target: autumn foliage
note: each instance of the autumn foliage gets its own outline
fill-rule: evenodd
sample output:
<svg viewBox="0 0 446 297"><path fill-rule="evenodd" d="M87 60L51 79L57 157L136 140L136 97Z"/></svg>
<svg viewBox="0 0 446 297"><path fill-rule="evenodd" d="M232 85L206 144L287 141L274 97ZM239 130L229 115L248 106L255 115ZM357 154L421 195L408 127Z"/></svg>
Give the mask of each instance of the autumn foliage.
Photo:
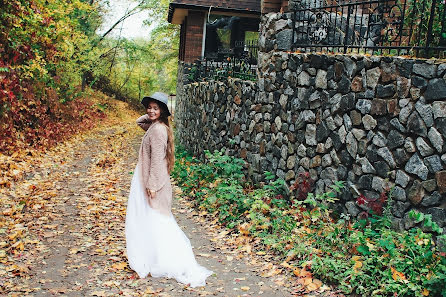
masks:
<svg viewBox="0 0 446 297"><path fill-rule="evenodd" d="M38 0L0 0L0 73L0 153L10 154L18 147L38 148L51 146L82 128L91 126L94 120L103 114L80 92L80 83L82 58L75 55L85 43L87 39L79 22L79 15L86 14L94 8L80 0L68 1L52 0L48 1Z"/></svg>
<svg viewBox="0 0 446 297"><path fill-rule="evenodd" d="M293 185L290 186L290 190L293 191L295 190L298 198L300 200L304 200L306 199L308 194L312 189L314 182L309 173L310 172L303 172L299 173Z"/></svg>

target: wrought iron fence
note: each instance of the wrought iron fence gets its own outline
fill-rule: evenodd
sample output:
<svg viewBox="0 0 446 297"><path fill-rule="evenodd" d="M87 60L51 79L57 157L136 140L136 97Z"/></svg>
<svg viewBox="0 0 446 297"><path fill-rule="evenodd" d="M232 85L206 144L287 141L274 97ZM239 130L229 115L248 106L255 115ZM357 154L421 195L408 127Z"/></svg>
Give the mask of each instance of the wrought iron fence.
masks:
<svg viewBox="0 0 446 297"><path fill-rule="evenodd" d="M184 77L187 81L192 82L211 80L225 80L230 77L243 79L246 80L256 80L257 76L257 67L258 45L257 40L251 41L236 41L233 49L224 56L221 56L213 58L206 58L202 60L198 60L194 63L190 65L186 65L184 69Z"/></svg>
<svg viewBox="0 0 446 297"><path fill-rule="evenodd" d="M292 50L352 53L386 54L431 57L446 57L446 9L445 0L373 0L369 1L353 0L303 0L299 7L294 7L293 12Z"/></svg>
<svg viewBox="0 0 446 297"><path fill-rule="evenodd" d="M196 82L213 80L217 80L221 81L230 78L239 78L245 80L257 80L257 64L252 64L250 59L245 57L244 58L228 57L222 61L209 60L209 59L198 60L194 63L190 65L185 65L184 70L184 80L191 82Z"/></svg>
<svg viewBox="0 0 446 297"><path fill-rule="evenodd" d="M205 55L206 59L216 61L223 61L230 57L234 57L240 59L249 60L251 64L255 64L257 62L258 50L258 40L249 40L247 41L235 41L233 47L229 48L221 47L220 46L216 52L209 52L205 51Z"/></svg>
<svg viewBox="0 0 446 297"><path fill-rule="evenodd" d="M247 58L250 60L251 64L255 64L257 63L258 51L258 40L249 40L245 41L236 41L235 44L235 50L242 53L241 57Z"/></svg>

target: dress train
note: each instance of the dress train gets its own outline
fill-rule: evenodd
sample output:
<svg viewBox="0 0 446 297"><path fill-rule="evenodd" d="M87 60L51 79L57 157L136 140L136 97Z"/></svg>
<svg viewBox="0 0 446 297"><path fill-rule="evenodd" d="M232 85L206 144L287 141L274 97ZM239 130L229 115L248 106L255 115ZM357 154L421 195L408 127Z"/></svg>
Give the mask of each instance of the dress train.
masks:
<svg viewBox="0 0 446 297"><path fill-rule="evenodd" d="M192 287L204 286L206 278L213 273L197 263L189 240L177 223L172 214L168 215L163 214L157 210L150 207L141 180L140 166L137 164L132 180L129 198L127 208L125 229L126 237L127 254L130 267L137 273L139 277L144 278L149 274L153 277L164 277L173 278L184 284L188 284Z"/></svg>

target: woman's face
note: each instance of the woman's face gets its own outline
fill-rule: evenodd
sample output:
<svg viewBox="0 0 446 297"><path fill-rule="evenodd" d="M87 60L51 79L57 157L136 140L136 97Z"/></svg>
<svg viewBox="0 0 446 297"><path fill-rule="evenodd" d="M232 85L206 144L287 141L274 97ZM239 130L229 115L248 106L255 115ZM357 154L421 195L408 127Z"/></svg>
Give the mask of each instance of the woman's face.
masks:
<svg viewBox="0 0 446 297"><path fill-rule="evenodd" d="M159 105L156 102L152 101L150 102L149 103L147 109L147 113L151 121L155 121L159 119L161 113L161 109Z"/></svg>

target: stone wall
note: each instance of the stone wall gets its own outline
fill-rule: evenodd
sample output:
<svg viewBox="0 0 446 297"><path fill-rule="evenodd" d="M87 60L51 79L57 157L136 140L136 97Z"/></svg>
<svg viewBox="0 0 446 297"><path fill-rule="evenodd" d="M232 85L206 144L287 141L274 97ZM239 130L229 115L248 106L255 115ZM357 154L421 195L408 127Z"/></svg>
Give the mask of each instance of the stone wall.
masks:
<svg viewBox="0 0 446 297"><path fill-rule="evenodd" d="M316 184L317 191L324 191L335 180L346 180L351 190L343 195L343 204L350 214L356 216L361 210L353 199L360 193L370 198L377 198L386 186L394 187L392 212L396 223L410 225L409 219L404 220L408 211L415 208L432 214L436 221L443 225L446 220L446 166L446 146L444 140L446 133L446 64L399 58L332 55L314 55L279 53L273 51L268 54L262 54L260 65L259 98L272 98L276 103L273 109L279 111L272 115L277 133L286 134L296 153L283 154L278 162L295 163L295 167L278 167L277 174L291 180L292 171L308 171L318 180ZM294 140L289 131L291 126L294 130ZM270 162L271 166L275 167L275 162Z"/></svg>
<svg viewBox="0 0 446 297"><path fill-rule="evenodd" d="M259 150L259 145L255 143L251 118L256 118L255 114L260 106L253 106L257 100L258 88L255 82L230 79L227 83L221 82L209 82L186 84L182 90L182 95L177 102L175 119L176 127L176 140L198 156L202 156L204 150L217 150L226 149L227 154L234 155L252 161L252 155ZM260 181L261 177L256 175L256 181ZM256 169L256 173L261 172Z"/></svg>
<svg viewBox="0 0 446 297"><path fill-rule="evenodd" d="M408 229L413 226L407 215L411 208L432 214L434 220L441 226L446 226L446 63L435 61L373 56L296 54L278 51L277 39L269 38L272 44L259 53L259 78L257 83L231 79L227 82L196 83L185 85L176 106L177 136L181 143L198 155L206 149L211 150L225 148L227 153L245 159L249 166L249 176L256 182L262 181L264 171L269 171L286 180L289 186L293 183L298 173L308 171L316 181L316 192L326 191L333 181L340 180L346 181L347 187L338 206L353 216L357 216L364 207L357 204L355 198L360 194L376 199L385 187L393 187L392 208L395 227Z"/></svg>

